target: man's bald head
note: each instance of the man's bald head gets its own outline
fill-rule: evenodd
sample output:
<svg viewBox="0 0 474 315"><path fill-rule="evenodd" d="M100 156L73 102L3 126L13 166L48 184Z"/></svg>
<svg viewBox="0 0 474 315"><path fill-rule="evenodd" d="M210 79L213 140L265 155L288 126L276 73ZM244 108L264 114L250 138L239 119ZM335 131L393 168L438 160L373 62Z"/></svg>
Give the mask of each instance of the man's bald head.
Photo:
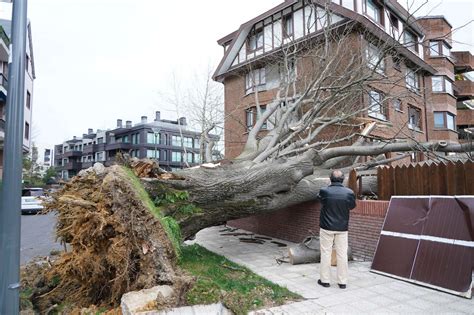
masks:
<svg viewBox="0 0 474 315"><path fill-rule="evenodd" d="M330 178L331 182L334 183L343 183L344 179L344 175L342 171L338 170L335 170L331 173Z"/></svg>

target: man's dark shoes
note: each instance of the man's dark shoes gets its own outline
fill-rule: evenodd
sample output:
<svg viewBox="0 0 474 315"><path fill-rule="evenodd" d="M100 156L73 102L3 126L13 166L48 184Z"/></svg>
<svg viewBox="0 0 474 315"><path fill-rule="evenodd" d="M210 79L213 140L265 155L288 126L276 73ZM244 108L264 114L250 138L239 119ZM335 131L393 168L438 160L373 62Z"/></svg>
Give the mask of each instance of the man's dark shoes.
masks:
<svg viewBox="0 0 474 315"><path fill-rule="evenodd" d="M330 284L328 283L324 283L319 279L317 283L322 286L328 288L326 287L330 287Z"/></svg>
<svg viewBox="0 0 474 315"><path fill-rule="evenodd" d="M346 284L338 284L340 289L346 289Z"/></svg>

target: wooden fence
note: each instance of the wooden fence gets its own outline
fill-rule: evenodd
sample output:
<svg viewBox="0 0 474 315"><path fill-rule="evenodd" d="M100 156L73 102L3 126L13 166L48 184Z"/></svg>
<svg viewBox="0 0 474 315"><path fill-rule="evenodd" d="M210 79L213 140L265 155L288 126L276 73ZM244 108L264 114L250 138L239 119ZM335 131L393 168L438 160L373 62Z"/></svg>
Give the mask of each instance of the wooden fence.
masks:
<svg viewBox="0 0 474 315"><path fill-rule="evenodd" d="M474 161L462 162L449 162L445 163L388 167L382 167L378 169L378 200L388 200L395 195L474 195Z"/></svg>

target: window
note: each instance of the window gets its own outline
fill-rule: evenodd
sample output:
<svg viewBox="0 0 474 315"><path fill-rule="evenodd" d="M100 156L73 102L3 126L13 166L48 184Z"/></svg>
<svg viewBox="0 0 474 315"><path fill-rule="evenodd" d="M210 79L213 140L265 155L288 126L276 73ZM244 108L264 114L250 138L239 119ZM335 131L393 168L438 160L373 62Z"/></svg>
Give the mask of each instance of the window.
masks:
<svg viewBox="0 0 474 315"><path fill-rule="evenodd" d="M195 157L195 163L201 163L201 159L200 154L197 154L196 152Z"/></svg>
<svg viewBox="0 0 474 315"><path fill-rule="evenodd" d="M405 30L403 34L404 42L405 46L410 50L414 52L418 52L418 45L417 36L412 32L408 30Z"/></svg>
<svg viewBox="0 0 474 315"><path fill-rule="evenodd" d="M182 153L180 152L173 151L172 154L172 162L181 162L182 160Z"/></svg>
<svg viewBox="0 0 474 315"><path fill-rule="evenodd" d="M412 69L408 68L407 71L405 79L406 81L406 85L409 89L418 91L420 87L419 86L419 78L417 73Z"/></svg>
<svg viewBox="0 0 474 315"><path fill-rule="evenodd" d="M398 111L402 111L402 103L400 99L394 99L393 101L393 105L394 109Z"/></svg>
<svg viewBox="0 0 474 315"><path fill-rule="evenodd" d="M182 145L182 141L180 136L173 135L172 138L172 146L177 146L181 147Z"/></svg>
<svg viewBox="0 0 474 315"><path fill-rule="evenodd" d="M147 149L147 158L154 159L159 159L160 155L160 151L158 150L151 149Z"/></svg>
<svg viewBox="0 0 474 315"><path fill-rule="evenodd" d="M385 71L385 64L382 51L377 47L374 45L370 43L369 42L366 48L366 58L368 63L369 69L370 67L373 71L374 69L379 73L384 73Z"/></svg>
<svg viewBox="0 0 474 315"><path fill-rule="evenodd" d="M122 140L123 143L129 143L129 136L127 135L128 136L124 136Z"/></svg>
<svg viewBox="0 0 474 315"><path fill-rule="evenodd" d="M164 153L160 155L160 160L165 161L169 160L168 159L167 154L168 151L165 150L161 152Z"/></svg>
<svg viewBox="0 0 474 315"><path fill-rule="evenodd" d="M417 130L421 130L421 112L419 109L412 106L409 106L408 111L409 118L408 121L408 126L410 129Z"/></svg>
<svg viewBox="0 0 474 315"><path fill-rule="evenodd" d="M186 157L187 157L186 160L188 163L193 163L193 153L187 152Z"/></svg>
<svg viewBox="0 0 474 315"><path fill-rule="evenodd" d="M104 152L99 152L97 153L96 154L96 161L104 161Z"/></svg>
<svg viewBox="0 0 474 315"><path fill-rule="evenodd" d="M198 138L194 139L194 148L195 148L199 149L200 147L200 140L201 139Z"/></svg>
<svg viewBox="0 0 474 315"><path fill-rule="evenodd" d="M246 75L246 94L252 93L256 90L261 90L265 89L266 79L266 72L264 67L262 68L261 68L249 71Z"/></svg>
<svg viewBox="0 0 474 315"><path fill-rule="evenodd" d="M140 142L140 134L138 133L134 134L131 135L132 143L133 144L139 144Z"/></svg>
<svg viewBox="0 0 474 315"><path fill-rule="evenodd" d="M31 95L29 91L27 91L26 98L26 107L29 109L31 109Z"/></svg>
<svg viewBox="0 0 474 315"><path fill-rule="evenodd" d="M377 91L370 91L369 94L369 104L368 115L371 117L379 119L386 120L386 116L385 111L383 104L383 98L384 98L383 94Z"/></svg>
<svg viewBox="0 0 474 315"><path fill-rule="evenodd" d="M263 29L258 29L260 30L256 30L249 38L248 43L248 53L250 53L259 49L263 48L263 37L264 39L263 33Z"/></svg>
<svg viewBox="0 0 474 315"><path fill-rule="evenodd" d="M97 138L97 143L100 144L104 143L103 140L102 136L101 138Z"/></svg>
<svg viewBox="0 0 474 315"><path fill-rule="evenodd" d="M257 112L257 120L263 115L266 110L266 105L262 105L260 106L260 110L261 111ZM261 129L264 130L268 129L268 125L266 120L263 124Z"/></svg>
<svg viewBox="0 0 474 315"><path fill-rule="evenodd" d="M246 110L246 122L247 130L251 130L253 127L255 123L255 107L253 107Z"/></svg>
<svg viewBox="0 0 474 315"><path fill-rule="evenodd" d="M432 56L443 56L447 57L451 56L451 48L443 41L430 41L429 46L430 47L429 51L429 55Z"/></svg>
<svg viewBox="0 0 474 315"><path fill-rule="evenodd" d="M160 133L148 132L147 135L147 143L150 144L160 144L161 133L160 135Z"/></svg>
<svg viewBox="0 0 474 315"><path fill-rule="evenodd" d="M293 17L291 13L283 17L283 24L282 22L283 28L283 34L284 38L288 38L293 36L294 32L293 23Z"/></svg>
<svg viewBox="0 0 474 315"><path fill-rule="evenodd" d="M453 94L453 91L452 82L449 80L444 76L433 76L431 77L432 81L432 91L435 93L446 93Z"/></svg>
<svg viewBox="0 0 474 315"><path fill-rule="evenodd" d="M184 137L183 142L184 147L189 148L193 148L193 138L188 137Z"/></svg>
<svg viewBox="0 0 474 315"><path fill-rule="evenodd" d="M25 62L25 67L27 72L29 71L29 67L30 59L28 55L26 55Z"/></svg>
<svg viewBox="0 0 474 315"><path fill-rule="evenodd" d="M24 134L24 138L27 140L29 140L30 134L30 126L28 122L25 122Z"/></svg>
<svg viewBox="0 0 474 315"><path fill-rule="evenodd" d="M373 0L366 0L366 14L373 20L379 24L383 24L383 12L382 7L377 1Z"/></svg>
<svg viewBox="0 0 474 315"><path fill-rule="evenodd" d="M434 128L455 130L455 117L456 116L451 113L447 112L434 112Z"/></svg>

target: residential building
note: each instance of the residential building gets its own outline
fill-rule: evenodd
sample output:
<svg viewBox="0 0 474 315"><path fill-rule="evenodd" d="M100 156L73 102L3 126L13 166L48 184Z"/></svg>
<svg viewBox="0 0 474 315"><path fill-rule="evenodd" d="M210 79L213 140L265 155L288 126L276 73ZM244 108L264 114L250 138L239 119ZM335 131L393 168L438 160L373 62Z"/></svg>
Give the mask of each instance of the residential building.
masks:
<svg viewBox="0 0 474 315"><path fill-rule="evenodd" d="M379 42L396 47L396 54L384 56L382 61L377 66L377 72L384 76L392 77L403 83L391 86L374 83L367 87L368 93L360 100L371 109L362 115L365 120L381 122L371 135L386 138L408 135L419 141L438 140L457 143L462 136L457 130L474 126L472 105L473 86L465 72L472 71L472 55L468 52L451 52L451 26L444 17L434 16L415 19L395 0L380 1L374 0L334 0L324 9L324 1L288 0L240 26L238 30L217 41L224 49L224 55L214 75L214 79L224 84L226 117L233 117L225 121L225 150L227 159L235 157L242 151L248 132L256 121L255 105L257 100L263 108L275 98L282 79L279 65L275 63L285 48L305 42L314 42L322 36L322 30L328 20L332 28L351 24L355 33L348 36L352 48L360 52L368 67L372 67L372 56L380 55ZM293 61L296 84L302 77L297 74L310 70L309 63L305 58L296 55ZM423 159L422 154L412 154L411 161ZM405 97L389 97L391 92Z"/></svg>
<svg viewBox="0 0 474 315"><path fill-rule="evenodd" d="M5 124L6 104L8 85L8 74L10 47L12 3L0 2L0 179L3 172L3 151L5 132ZM36 76L32 42L31 25L28 20L27 31L26 56L25 83L24 116L23 152L26 154L30 151L31 146L32 126L33 98L33 87Z"/></svg>
<svg viewBox="0 0 474 315"><path fill-rule="evenodd" d="M76 175L80 170L91 167L94 163L99 162L107 166L114 164L118 153L128 153L131 157L156 159L159 163L160 167L166 170L171 171L199 164L201 160L200 151L200 133L189 130L185 116L175 120L169 120L161 119L160 111L156 111L154 120L149 122L147 116L142 116L140 122L133 125L131 121L126 121L124 125L120 118L115 128L107 131L89 129L81 138L75 137L55 146L55 166L62 179L67 180Z"/></svg>

